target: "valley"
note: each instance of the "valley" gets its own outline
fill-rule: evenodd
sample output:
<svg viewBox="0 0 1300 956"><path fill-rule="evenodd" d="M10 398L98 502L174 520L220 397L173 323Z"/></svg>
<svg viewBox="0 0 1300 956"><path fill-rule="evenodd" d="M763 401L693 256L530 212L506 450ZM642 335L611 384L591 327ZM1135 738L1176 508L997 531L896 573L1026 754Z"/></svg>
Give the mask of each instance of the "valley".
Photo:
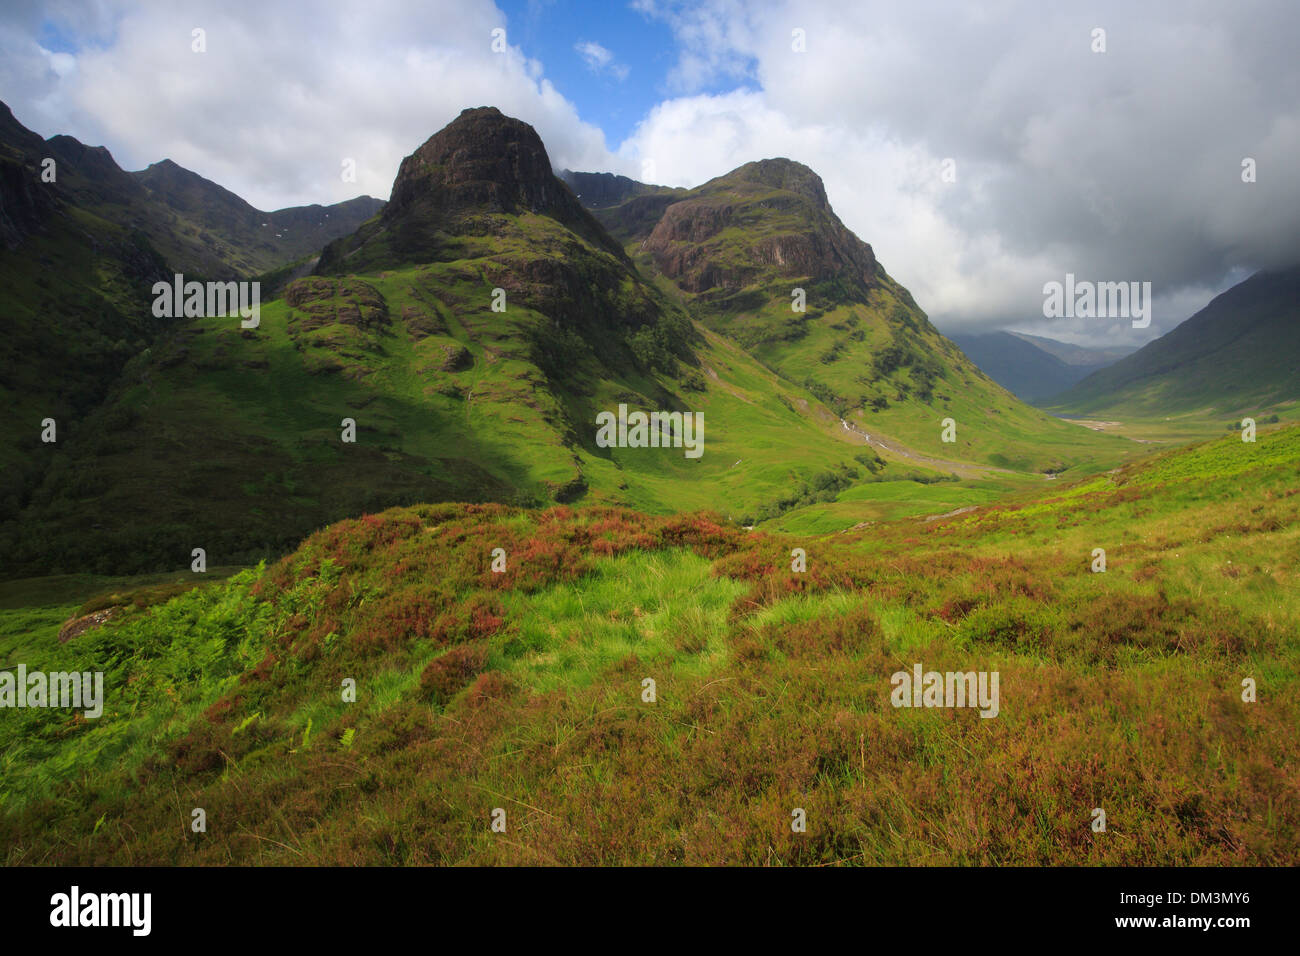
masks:
<svg viewBox="0 0 1300 956"><path fill-rule="evenodd" d="M948 338L832 209L820 176L789 158L758 159L688 190L554 168L536 130L492 107L466 109L402 160L390 198L265 213L169 161L127 174L103 151L34 136L4 111L0 180L10 229L0 263L7 312L3 511L0 515L0 671L102 674L102 714L6 708L0 726L0 837L9 865L1282 865L1298 860L1299 503L1292 272L1255 276L1156 343L1076 379L1039 409L999 385ZM180 300L190 274L198 290L257 289L242 312ZM54 148L72 172L56 192L31 191L38 156ZM261 233L315 222L306 239L275 244ZM175 291L172 311L154 307L154 285ZM1254 441L1227 426L1257 415ZM58 441L41 442L38 421L57 421ZM930 687L898 697L898 674ZM1223 330L1246 314L1245 344Z"/></svg>

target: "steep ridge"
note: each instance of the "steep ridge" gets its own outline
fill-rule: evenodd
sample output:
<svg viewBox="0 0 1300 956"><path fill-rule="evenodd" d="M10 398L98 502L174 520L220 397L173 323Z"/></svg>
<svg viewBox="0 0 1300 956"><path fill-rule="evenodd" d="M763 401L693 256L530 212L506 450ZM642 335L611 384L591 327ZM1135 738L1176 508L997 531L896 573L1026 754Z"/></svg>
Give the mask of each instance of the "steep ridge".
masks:
<svg viewBox="0 0 1300 956"><path fill-rule="evenodd" d="M15 119L7 106L0 104L0 341L0 398L7 412L0 421L0 524L15 517L56 456L57 442L66 440L104 395L129 358L146 347L161 327L147 307L149 287L169 274L166 264L143 232L122 221L97 215L80 204L90 183L57 157L75 152L65 137L53 148ZM106 150L75 150L84 168L120 174ZM126 195L134 188L129 181L114 177L112 188ZM43 423L54 420L53 434Z"/></svg>
<svg viewBox="0 0 1300 956"><path fill-rule="evenodd" d="M171 263L200 275L222 278L249 277L320 251L331 240L350 233L381 210L385 203L366 195L327 206L290 207L268 213L257 209L232 192L169 160L163 160L131 175L153 202L153 214L141 224Z"/></svg>
<svg viewBox="0 0 1300 956"><path fill-rule="evenodd" d="M586 207L593 210L621 204L634 197L645 196L657 196L682 197L686 192L685 188L648 185L624 176L608 173L577 172L565 169L559 175Z"/></svg>
<svg viewBox="0 0 1300 956"><path fill-rule="evenodd" d="M0 248L12 250L41 226L58 208L57 190L44 189L39 175L43 142L39 136L23 127L15 118L8 106L0 101Z"/></svg>

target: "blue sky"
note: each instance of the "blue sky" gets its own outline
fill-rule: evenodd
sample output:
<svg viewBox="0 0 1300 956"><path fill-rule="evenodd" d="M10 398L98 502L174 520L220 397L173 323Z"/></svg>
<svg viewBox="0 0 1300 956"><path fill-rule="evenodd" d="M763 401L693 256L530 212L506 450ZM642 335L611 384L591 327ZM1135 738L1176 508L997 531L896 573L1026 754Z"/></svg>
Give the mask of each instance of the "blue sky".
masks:
<svg viewBox="0 0 1300 956"><path fill-rule="evenodd" d="M602 128L610 148L616 148L660 98L666 76L675 62L671 29L624 4L586 4L564 0L498 0L498 5L507 16L508 41L544 64L546 75L564 96L574 103L583 119ZM597 44L609 53L613 59L602 68L575 49L579 43Z"/></svg>
<svg viewBox="0 0 1300 956"><path fill-rule="evenodd" d="M572 0L497 0L497 5L507 16L508 41L544 65L546 77L573 103L582 119L601 128L611 149L617 149L655 105L679 90L670 89L669 74L678 61L680 50L672 29L663 19L641 12L629 3L588 3ZM735 88L737 84L715 82L690 90L694 93L716 93ZM588 44L596 44L611 57L607 62Z"/></svg>

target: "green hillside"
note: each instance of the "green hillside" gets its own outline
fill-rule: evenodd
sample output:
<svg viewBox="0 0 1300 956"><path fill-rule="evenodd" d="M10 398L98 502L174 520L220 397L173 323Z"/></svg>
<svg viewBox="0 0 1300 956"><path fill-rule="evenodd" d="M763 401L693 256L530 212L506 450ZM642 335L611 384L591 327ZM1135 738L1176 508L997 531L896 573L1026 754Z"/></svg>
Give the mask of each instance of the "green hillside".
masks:
<svg viewBox="0 0 1300 956"><path fill-rule="evenodd" d="M1216 297L1204 309L1139 351L1093 374L1051 401L1051 410L1067 414L1117 418L1153 418L1169 416L1221 422L1278 411L1293 416L1300 389L1300 266L1285 270L1259 273Z"/></svg>
<svg viewBox="0 0 1300 956"><path fill-rule="evenodd" d="M820 178L805 166L783 158L751 163L682 195L640 195L593 212L649 274L660 276L696 320L734 340L787 381L807 389L854 428L889 447L906 448L915 455L977 463L1020 472L1058 473L1091 456L1119 456L1121 445L1027 406L981 372L956 346L937 331L909 293L886 274L870 247L846 229L830 207ZM941 423L950 417L956 424L956 442L943 442ZM803 311L796 311L795 290L803 290Z"/></svg>
<svg viewBox="0 0 1300 956"><path fill-rule="evenodd" d="M660 275L652 282L552 171L545 149L531 127L486 108L468 111L404 160L387 207L353 234L327 245L312 275L289 281L281 299L263 303L259 328L242 330L237 317L178 319L132 359L99 409L70 421L19 517L0 526L0 564L11 574L161 571L185 566L197 546L216 564L243 564L284 553L310 532L341 518L415 502L607 503L659 514L709 508L738 523L842 530L886 514L941 512L1058 474L1087 474L1115 464L1139 446L1043 416L991 383L942 337L832 213L764 183L756 208L780 207L790 240L762 215L728 231L729 242L799 251L827 232L843 257L814 267L835 268L842 279L810 277L810 310L795 317L796 334L759 288L776 295L785 278L761 275L740 294L759 304L741 315ZM597 446L595 416L620 407L702 414L704 455L690 458L681 450ZM754 164L757 173L816 190L821 184L809 170ZM743 178L704 189L706 203L759 188ZM670 253L707 270L713 252L673 248ZM956 419L956 443L940 441L945 417ZM344 441L345 419L355 422L355 441Z"/></svg>
<svg viewBox="0 0 1300 956"><path fill-rule="evenodd" d="M68 135L44 139L22 126L0 102L0 351L0 396L8 412L0 423L0 528L16 519L40 484L75 460L61 452L101 405L129 361L146 353L168 326L152 314L151 286L179 271L194 276L235 277L281 265L354 228L383 205L367 197L330 207L300 207L265 215L214 184L169 163L170 176L208 199L187 207L174 195L151 191L140 179L160 189L158 176L123 172L104 147L87 147ZM259 226L264 215L296 228L301 238L279 244ZM84 500L97 493L92 463L76 481L71 493ZM54 419L56 443L42 442L44 420ZM92 532L99 518L82 514Z"/></svg>
<svg viewBox="0 0 1300 956"><path fill-rule="evenodd" d="M744 531L706 514L653 518L616 508L522 510L496 505L418 505L342 522L314 534L284 560L166 597L180 582L110 583L68 578L21 603L0 593L0 656L50 670L101 669L107 678L103 717L17 709L0 726L0 838L9 864L771 864L1280 865L1300 860L1297 597L1299 427L1264 431L1254 445L1231 436L1078 482L1064 482L939 521L886 520L858 534L790 537ZM891 675L920 663L932 669L999 673L999 712L891 707ZM58 620L117 608L106 624L59 643ZM793 547L807 550L807 571L790 571ZM1090 572L1095 547L1107 549L1106 573ZM1242 701L1243 679L1256 682L1258 701ZM206 832L190 828L195 807L206 813ZM1092 830L1095 807L1106 811L1106 832ZM803 809L808 830L792 832L792 814ZM489 827L498 808L506 812L503 834ZM506 569L490 570L499 547Z"/></svg>
<svg viewBox="0 0 1300 956"><path fill-rule="evenodd" d="M57 455L58 443L42 442L43 421L54 419L54 439L61 440L75 424L93 411L128 360L146 347L161 325L142 304L141 291L168 275L167 265L141 232L83 209L63 186L42 180L45 141L20 125L0 102L0 323L0 398L7 412L0 419L0 525L17 515L28 494Z"/></svg>

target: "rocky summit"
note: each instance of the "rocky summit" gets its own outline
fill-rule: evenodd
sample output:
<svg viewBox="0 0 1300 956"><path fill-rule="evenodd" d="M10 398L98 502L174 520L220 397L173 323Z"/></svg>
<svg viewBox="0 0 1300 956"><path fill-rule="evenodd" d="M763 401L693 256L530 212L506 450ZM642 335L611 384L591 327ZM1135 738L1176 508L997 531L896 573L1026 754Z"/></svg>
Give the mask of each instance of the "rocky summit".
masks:
<svg viewBox="0 0 1300 956"><path fill-rule="evenodd" d="M749 163L690 192L683 200L670 205L645 242L660 270L691 292L702 292L716 286L723 291L736 291L766 272L782 277L807 277L817 280L842 278L863 293L872 286L878 269L871 247L851 233L830 208L821 178L808 167L780 157Z"/></svg>
<svg viewBox="0 0 1300 956"><path fill-rule="evenodd" d="M393 185L390 201L377 224L327 249L320 270L354 269L382 254L399 261L432 261L461 247L447 238L492 234L500 228L499 216L531 214L551 218L595 246L624 261L627 257L553 171L541 138L529 124L506 116L494 107L469 108L403 160ZM371 243L381 239L385 252L377 254Z"/></svg>

